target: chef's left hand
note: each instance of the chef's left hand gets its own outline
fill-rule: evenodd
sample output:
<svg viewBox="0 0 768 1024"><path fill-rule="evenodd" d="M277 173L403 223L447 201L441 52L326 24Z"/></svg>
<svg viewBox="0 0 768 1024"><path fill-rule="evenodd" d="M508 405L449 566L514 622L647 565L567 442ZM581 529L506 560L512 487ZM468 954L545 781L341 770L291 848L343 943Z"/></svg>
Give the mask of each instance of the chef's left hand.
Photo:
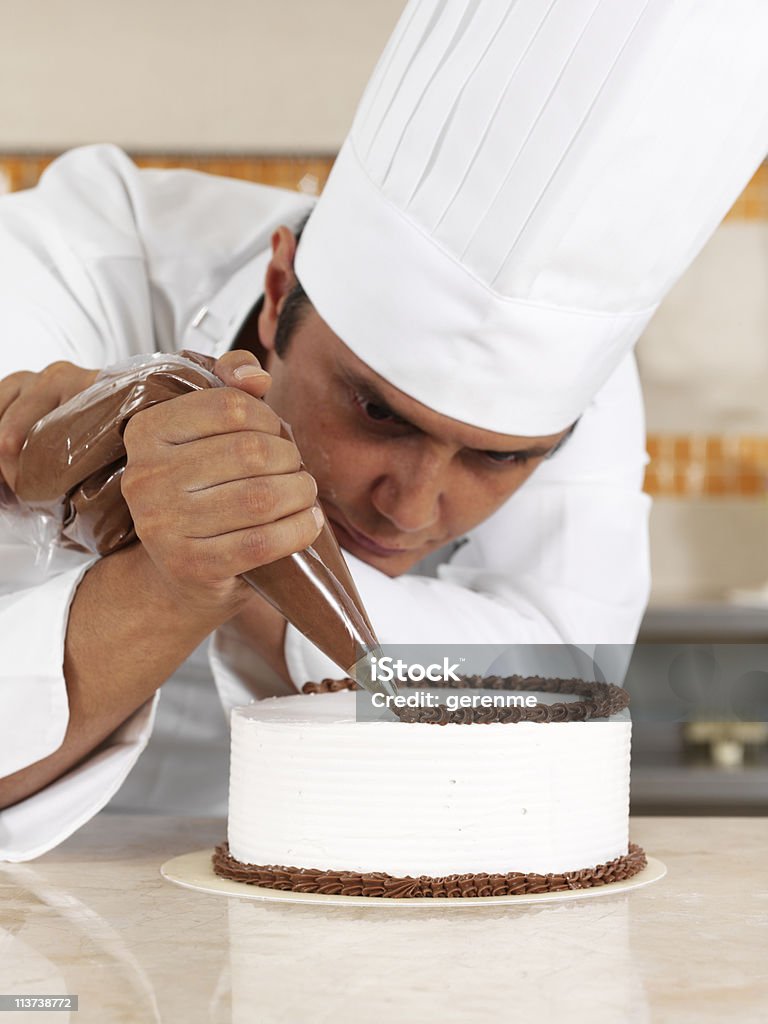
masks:
<svg viewBox="0 0 768 1024"><path fill-rule="evenodd" d="M0 482L4 481L13 489L16 477L19 455L30 430L37 421L94 383L99 371L82 368L66 361L57 361L39 372L16 372L0 380Z"/></svg>
<svg viewBox="0 0 768 1024"><path fill-rule="evenodd" d="M19 456L28 434L35 423L94 383L100 371L84 368L66 361L57 361L39 372L19 371L0 380L0 484L4 480L13 490L17 472ZM226 353L216 361L213 371L227 385L252 393L254 377L235 377L234 371L246 365L258 365L256 358L246 350L234 350Z"/></svg>

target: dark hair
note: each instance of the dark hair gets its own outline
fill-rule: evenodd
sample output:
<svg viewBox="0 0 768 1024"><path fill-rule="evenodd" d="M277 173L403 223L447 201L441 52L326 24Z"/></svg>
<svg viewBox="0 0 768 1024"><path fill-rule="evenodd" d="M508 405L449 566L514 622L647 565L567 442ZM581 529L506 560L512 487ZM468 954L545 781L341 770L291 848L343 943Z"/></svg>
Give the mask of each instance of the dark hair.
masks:
<svg viewBox="0 0 768 1024"><path fill-rule="evenodd" d="M580 418L575 421L571 425L567 431L546 455L545 458L548 459L557 454L562 448L574 432L579 422Z"/></svg>
<svg viewBox="0 0 768 1024"><path fill-rule="evenodd" d="M275 352L280 358L284 357L292 337L313 306L298 279L286 298L278 318L275 330L274 345Z"/></svg>
<svg viewBox="0 0 768 1024"><path fill-rule="evenodd" d="M291 338L312 307L311 301L304 290L297 277L295 283L287 297L279 315L275 330L274 346L276 354L282 359L287 351ZM294 230L296 241L300 241L301 235L311 214L311 210L300 221Z"/></svg>
<svg viewBox="0 0 768 1024"><path fill-rule="evenodd" d="M295 332L313 307L312 303L300 282L296 276L294 285L289 293L278 317L275 331L274 346L276 354L282 358L288 350L289 343ZM545 458L550 458L560 451L572 435L578 424L578 418L547 454ZM298 243L312 211L310 211L299 222L293 232Z"/></svg>

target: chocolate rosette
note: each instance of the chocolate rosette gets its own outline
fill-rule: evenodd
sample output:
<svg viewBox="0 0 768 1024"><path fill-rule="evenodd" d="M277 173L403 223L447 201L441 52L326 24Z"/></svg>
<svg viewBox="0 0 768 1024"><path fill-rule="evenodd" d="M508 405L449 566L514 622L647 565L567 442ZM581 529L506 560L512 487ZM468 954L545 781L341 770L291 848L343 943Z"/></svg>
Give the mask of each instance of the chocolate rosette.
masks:
<svg viewBox="0 0 768 1024"><path fill-rule="evenodd" d="M220 877L273 890L346 896L356 896L398 899L429 898L466 898L540 894L592 888L630 879L645 867L647 862L645 852L636 844L630 844L627 855L618 857L604 864L569 872L546 874L511 872L503 874L479 873L457 874L442 877L420 876L397 877L381 872L360 873L351 871L245 864L232 857L226 842L215 848L212 861L215 873Z"/></svg>
<svg viewBox="0 0 768 1024"><path fill-rule="evenodd" d="M476 689L515 692L532 692L555 693L578 696L579 700L538 705L534 707L471 707L452 710L445 705L420 708L401 708L391 705L390 709L400 722L439 725L455 725L532 722L537 723L580 722L609 718L625 709L629 703L628 692L612 683L590 682L575 678L565 679L513 676L476 676L459 676L459 681L451 684L451 688ZM360 687L351 679L325 679L318 683L305 683L301 692L308 694L335 692L343 689L356 690ZM424 689L425 685L413 684L399 689L402 695L411 689Z"/></svg>

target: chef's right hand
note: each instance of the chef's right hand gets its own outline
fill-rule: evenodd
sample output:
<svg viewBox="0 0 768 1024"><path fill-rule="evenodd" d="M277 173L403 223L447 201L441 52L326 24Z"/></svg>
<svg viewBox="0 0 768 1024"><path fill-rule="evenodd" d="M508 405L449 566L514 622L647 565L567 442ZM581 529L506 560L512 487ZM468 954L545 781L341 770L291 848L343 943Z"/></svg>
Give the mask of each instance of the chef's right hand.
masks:
<svg viewBox="0 0 768 1024"><path fill-rule="evenodd" d="M272 381L249 352L229 352L217 362L214 372L229 386L192 392L134 414L123 435L128 459L121 484L139 539L173 596L186 604L234 615L242 609L252 591L239 577L242 573L308 547L319 534L324 519L315 503L317 488L313 477L301 468L301 458L295 443L280 436L281 420L261 399Z"/></svg>

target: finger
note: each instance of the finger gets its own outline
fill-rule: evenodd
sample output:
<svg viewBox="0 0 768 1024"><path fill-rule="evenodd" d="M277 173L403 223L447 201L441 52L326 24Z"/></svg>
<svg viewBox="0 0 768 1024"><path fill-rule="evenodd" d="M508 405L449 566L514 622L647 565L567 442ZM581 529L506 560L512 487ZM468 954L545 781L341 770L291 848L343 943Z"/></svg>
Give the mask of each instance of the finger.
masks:
<svg viewBox="0 0 768 1024"><path fill-rule="evenodd" d="M290 440L272 435L254 431L203 439L191 445L186 445L174 451L178 458L179 473L184 475L188 481L187 490L196 491L225 483L261 476L273 476L296 473L302 468L301 457L296 445Z"/></svg>
<svg viewBox="0 0 768 1024"><path fill-rule="evenodd" d="M167 460L162 460L155 471L171 487L177 487L177 493L191 493L249 478L297 473L302 467L300 454L291 440L259 432L240 432L235 434L206 438L170 449ZM129 450L129 467L140 467L140 458L134 458Z"/></svg>
<svg viewBox="0 0 768 1024"><path fill-rule="evenodd" d="M222 381L225 385L238 388L256 397L260 398L264 396L271 385L271 377L263 368L253 353L243 350L235 350L226 353L218 359L214 367L214 372Z"/></svg>
<svg viewBox="0 0 768 1024"><path fill-rule="evenodd" d="M5 428L23 435L22 444L32 426L45 416L75 395L83 391L93 383L99 371L88 371L64 362L50 365L40 373L22 372L12 375L0 383L0 417ZM23 402L16 401L23 396Z"/></svg>
<svg viewBox="0 0 768 1024"><path fill-rule="evenodd" d="M31 424L25 424L24 415L26 408L26 403L17 400L23 392L21 385L18 394L5 408L0 419L0 477L13 489L15 485L19 456Z"/></svg>
<svg viewBox="0 0 768 1024"><path fill-rule="evenodd" d="M20 452L32 427L73 393L86 387L95 377L98 371L86 371L64 362L50 365L40 373L23 371L10 375L0 382L0 473L10 486L14 486Z"/></svg>
<svg viewBox="0 0 768 1024"><path fill-rule="evenodd" d="M313 478L306 471L276 476L257 477L231 482L196 492L187 503L179 523L179 529L187 537L208 538L278 521L312 507L317 495L317 487Z"/></svg>
<svg viewBox="0 0 768 1024"><path fill-rule="evenodd" d="M128 460L121 482L122 492L134 516L150 522L161 532L174 528L179 519L173 511L186 507L190 495L231 482L262 476L272 477L284 474L295 474L302 468L300 456L294 444L286 439L266 434L242 433L205 438L192 443L161 449L161 459L129 438L127 444Z"/></svg>
<svg viewBox="0 0 768 1024"><path fill-rule="evenodd" d="M33 426L46 415L59 406L59 396L45 391L32 387L26 389L6 410L2 419L2 430L20 450Z"/></svg>
<svg viewBox="0 0 768 1024"><path fill-rule="evenodd" d="M215 387L185 394L153 406L134 415L127 425L124 436L126 447L154 442L178 445L196 441L202 438L235 433L242 431L255 431L279 435L281 430L281 420L264 402L238 389L227 387Z"/></svg>
<svg viewBox="0 0 768 1024"><path fill-rule="evenodd" d="M232 532L205 540L192 539L179 546L176 554L177 564L172 569L176 578L199 582L203 580L217 581L240 575L250 570L288 556L309 547L319 534L323 523L322 514L317 505L275 522Z"/></svg>
<svg viewBox="0 0 768 1024"><path fill-rule="evenodd" d="M16 399L24 388L36 375L32 372L22 371L10 375L0 380L0 420L7 409Z"/></svg>

